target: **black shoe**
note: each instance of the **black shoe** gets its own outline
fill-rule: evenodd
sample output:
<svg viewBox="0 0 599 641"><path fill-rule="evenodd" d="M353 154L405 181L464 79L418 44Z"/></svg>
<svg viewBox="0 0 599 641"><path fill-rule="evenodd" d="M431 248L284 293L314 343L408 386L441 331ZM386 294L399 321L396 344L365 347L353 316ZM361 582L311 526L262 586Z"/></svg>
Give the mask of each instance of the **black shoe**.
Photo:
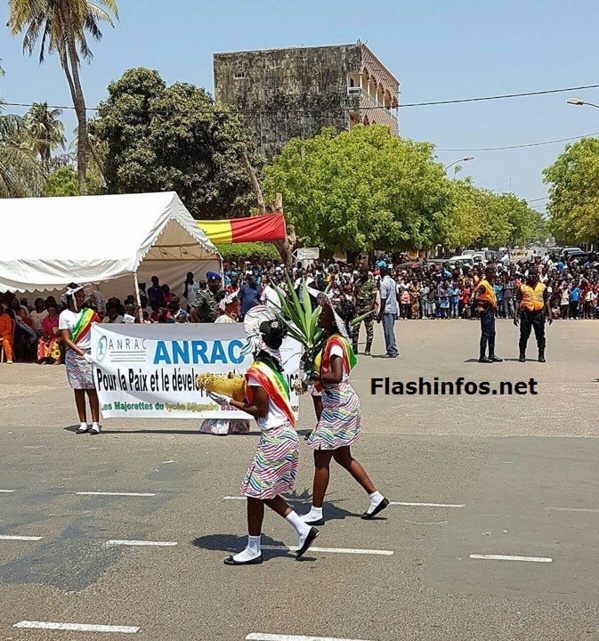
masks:
<svg viewBox="0 0 599 641"><path fill-rule="evenodd" d="M489 357L492 362L503 362L503 359L500 358L494 355L493 355Z"/></svg>
<svg viewBox="0 0 599 641"><path fill-rule="evenodd" d="M370 520L374 518L378 514L389 505L389 499L383 498L375 508L372 512L366 512L360 517L364 520Z"/></svg>
<svg viewBox="0 0 599 641"><path fill-rule="evenodd" d="M80 427L76 432L76 434L83 434L89 432L91 428L91 426L87 425L84 429Z"/></svg>
<svg viewBox="0 0 599 641"><path fill-rule="evenodd" d="M519 362L525 362L526 360L526 358L525 353L521 352L519 358Z"/></svg>
<svg viewBox="0 0 599 641"><path fill-rule="evenodd" d="M538 361L542 363L546 362L546 360L543 352L540 352L538 357Z"/></svg>
<svg viewBox="0 0 599 641"><path fill-rule="evenodd" d="M304 435L304 440L307 441L313 432L314 431L311 431Z"/></svg>
<svg viewBox="0 0 599 641"><path fill-rule="evenodd" d="M479 363L483 363L488 364L493 362L491 358L487 358L486 356L481 356L479 359Z"/></svg>
<svg viewBox="0 0 599 641"><path fill-rule="evenodd" d="M224 564L229 565L233 565L237 566L242 565L246 565L263 564L263 557L261 553L259 556L247 561L241 562L235 561L233 556L230 556L224 559Z"/></svg>
<svg viewBox="0 0 599 641"><path fill-rule="evenodd" d="M365 355L370 356L371 354L371 344L367 344L366 347L365 351Z"/></svg>
<svg viewBox="0 0 599 641"><path fill-rule="evenodd" d="M366 356L371 356L371 351L370 349L366 349L365 353L363 354Z"/></svg>
<svg viewBox="0 0 599 641"><path fill-rule="evenodd" d="M296 558L299 559L305 554L312 545L314 541L319 535L319 530L311 526L311 529L307 536L305 541L301 548L296 552Z"/></svg>

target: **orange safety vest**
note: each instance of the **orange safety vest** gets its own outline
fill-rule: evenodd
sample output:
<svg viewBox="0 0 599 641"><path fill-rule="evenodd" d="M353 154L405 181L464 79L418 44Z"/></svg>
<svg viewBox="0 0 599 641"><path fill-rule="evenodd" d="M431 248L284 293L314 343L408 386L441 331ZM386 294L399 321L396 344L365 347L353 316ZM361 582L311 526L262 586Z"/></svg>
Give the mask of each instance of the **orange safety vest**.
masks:
<svg viewBox="0 0 599 641"><path fill-rule="evenodd" d="M477 288L484 287L485 291L481 294L477 294L477 303L483 303L488 302L494 310L497 306L496 295L492 285L484 278L477 283Z"/></svg>
<svg viewBox="0 0 599 641"><path fill-rule="evenodd" d="M520 289L521 297L521 307L526 310L531 312L534 311L539 311L543 309L545 305L544 300L544 294L546 287L543 283L538 282L534 288L532 286L525 284L521 285Z"/></svg>

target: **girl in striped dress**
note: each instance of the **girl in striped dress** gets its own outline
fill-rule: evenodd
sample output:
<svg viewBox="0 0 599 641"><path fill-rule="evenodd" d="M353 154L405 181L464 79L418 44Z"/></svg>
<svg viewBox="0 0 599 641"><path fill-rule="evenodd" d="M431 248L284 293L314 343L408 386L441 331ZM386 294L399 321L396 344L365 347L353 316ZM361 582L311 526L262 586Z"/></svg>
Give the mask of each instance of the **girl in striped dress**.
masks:
<svg viewBox="0 0 599 641"><path fill-rule="evenodd" d="M210 397L219 404L233 406L256 418L261 434L254 460L241 484L241 494L247 497L248 543L245 549L236 555L227 557L224 562L229 565L245 565L262 563L261 534L265 505L287 520L297 533L298 539L297 559L304 555L318 535L318 530L305 523L280 495L293 489L297 472L298 454L298 438L295 428L295 416L291 406L289 388L283 372L279 350L285 333L282 323L276 320L269 320L260 323L261 347L255 361L246 374L246 398L243 403L211 392Z"/></svg>
<svg viewBox="0 0 599 641"><path fill-rule="evenodd" d="M309 525L324 525L322 507L329 481L331 458L347 470L368 494L367 510L362 515L362 519L371 519L388 505L389 501L379 493L361 464L351 456L351 445L361 437L361 410L359 398L349 383L349 374L357 361L350 342L347 326L355 314L355 307L347 299L334 304L328 296L322 296L321 301L322 309L318 322L328 335L325 346L320 356L320 371L316 373L316 393L321 392L321 397L315 396L315 406L318 422L316 427L307 440L308 446L314 449L315 474L313 485L312 506L310 512L301 518Z"/></svg>

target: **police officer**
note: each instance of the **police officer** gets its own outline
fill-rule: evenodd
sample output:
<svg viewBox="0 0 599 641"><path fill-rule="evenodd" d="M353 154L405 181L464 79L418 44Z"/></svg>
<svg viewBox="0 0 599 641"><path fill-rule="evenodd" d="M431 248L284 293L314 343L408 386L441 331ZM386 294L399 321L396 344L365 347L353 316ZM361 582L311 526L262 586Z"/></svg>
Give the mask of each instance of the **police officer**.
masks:
<svg viewBox="0 0 599 641"><path fill-rule="evenodd" d="M493 285L495 278L495 268L490 266L485 269L485 277L479 280L477 284L474 299L477 305L479 315L481 322L480 356L478 362L485 363L502 362L502 359L495 356L495 340L496 336L495 321L497 302ZM489 351L489 357L486 356L487 344Z"/></svg>
<svg viewBox="0 0 599 641"><path fill-rule="evenodd" d="M545 335L545 320L546 314L550 325L554 322L550 304L549 293L545 284L540 281L537 269L533 267L529 270L526 282L521 285L517 293L514 322L517 327L520 321L519 362L526 362L526 351L527 343L533 327L538 348L538 362L546 362L545 357L546 340Z"/></svg>
<svg viewBox="0 0 599 641"><path fill-rule="evenodd" d="M352 337L353 349L356 354L358 353L358 342L361 323L363 322L365 326L367 337L365 355L371 355L371 347L373 342L375 313L377 306L377 288L375 282L369 276L367 267L363 266L360 269L360 277L355 289L356 311L357 316L361 316L367 313L371 314L360 322L355 324L352 328Z"/></svg>

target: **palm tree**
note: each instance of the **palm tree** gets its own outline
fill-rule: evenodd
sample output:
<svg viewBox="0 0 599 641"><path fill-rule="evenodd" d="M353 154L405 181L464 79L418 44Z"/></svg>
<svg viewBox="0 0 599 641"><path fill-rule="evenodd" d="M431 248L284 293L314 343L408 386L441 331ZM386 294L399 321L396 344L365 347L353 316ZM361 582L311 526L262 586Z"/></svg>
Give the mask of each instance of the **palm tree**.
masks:
<svg viewBox="0 0 599 641"><path fill-rule="evenodd" d="M98 25L101 19L114 26L110 11L118 19L118 8L115 0L98 0L94 3L90 0L9 0L10 15L8 25L13 37L24 31L23 49L31 55L40 37L40 65L44 60L46 53L57 53L67 81L76 113L78 124L77 164L79 191L80 195L86 194L87 138L86 106L79 75L80 56L91 61L92 54L86 39L88 33L98 41L103 37Z"/></svg>
<svg viewBox="0 0 599 641"><path fill-rule="evenodd" d="M19 116L2 114L2 104L0 100L0 198L10 198L42 195L45 183L45 176L33 150L27 129L23 121Z"/></svg>
<svg viewBox="0 0 599 641"><path fill-rule="evenodd" d="M46 172L49 167L52 151L59 147L64 150L66 141L64 134L64 124L57 118L63 113L59 108L49 109L47 102L43 103L34 103L30 110L26 114L24 118L25 124L32 139L34 147L34 152L39 155Z"/></svg>

